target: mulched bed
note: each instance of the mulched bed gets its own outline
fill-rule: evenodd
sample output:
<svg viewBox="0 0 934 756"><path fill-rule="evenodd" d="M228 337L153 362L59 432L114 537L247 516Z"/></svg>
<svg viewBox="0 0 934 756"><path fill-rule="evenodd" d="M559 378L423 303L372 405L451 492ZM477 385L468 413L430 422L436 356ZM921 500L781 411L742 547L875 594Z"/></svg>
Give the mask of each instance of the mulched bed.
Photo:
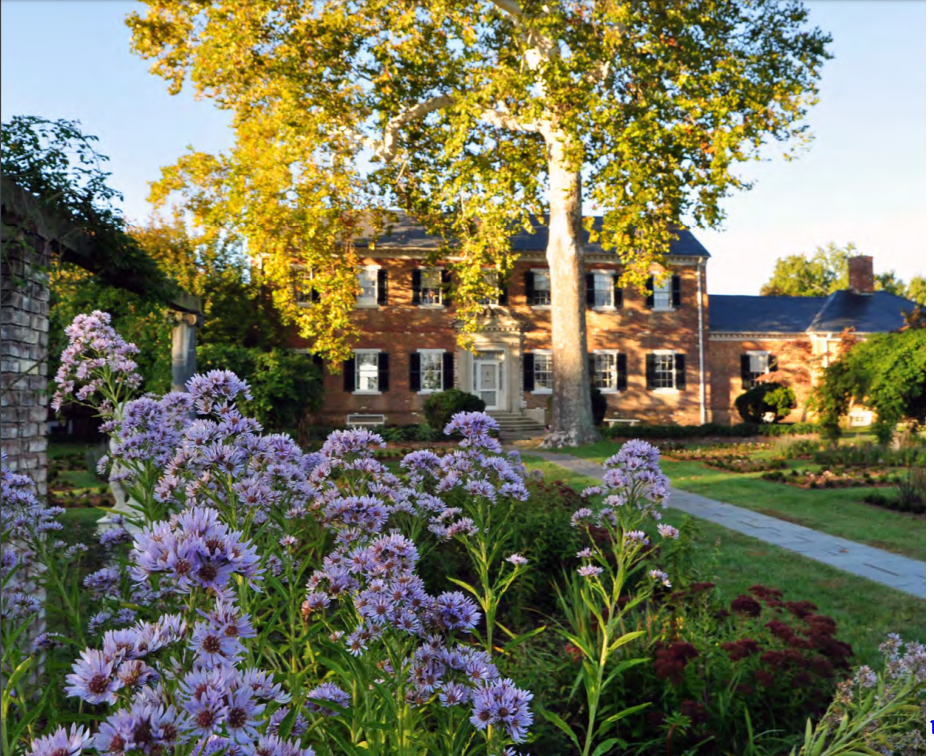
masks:
<svg viewBox="0 0 934 756"><path fill-rule="evenodd" d="M818 472L795 470L777 470L763 473L762 479L806 489L845 488L863 487L872 488L896 485L900 477L898 473L885 470L868 470L861 468L844 468Z"/></svg>

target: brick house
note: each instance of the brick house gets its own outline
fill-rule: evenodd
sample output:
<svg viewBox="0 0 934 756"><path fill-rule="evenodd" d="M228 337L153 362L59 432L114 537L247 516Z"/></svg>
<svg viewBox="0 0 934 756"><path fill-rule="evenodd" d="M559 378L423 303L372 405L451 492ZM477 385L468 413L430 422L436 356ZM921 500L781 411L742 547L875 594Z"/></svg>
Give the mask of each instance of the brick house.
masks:
<svg viewBox="0 0 934 756"><path fill-rule="evenodd" d="M474 353L458 348L455 313L445 294L452 282L442 263L427 267L422 261L440 242L402 215L369 249L369 240L359 240L360 288L355 316L362 335L340 375L325 374L326 403L317 420L331 424L403 424L421 422L424 399L435 391L454 387L482 396L489 411L507 418L523 417L543 426L551 390L550 283L546 260L547 222L516 234L511 241L519 257L496 302L490 302L476 337ZM653 423L693 424L736 421L731 402L742 389L741 356L745 351L778 353L778 344L797 340L805 320L801 312L819 311L824 300L797 300L793 326L776 332L772 321L745 322L740 315L760 309L752 300L765 300L779 312L786 298L714 297L707 295L706 267L710 254L688 230L679 230L666 256L667 270L657 267L648 298L637 288L616 288L616 277L623 268L616 254L588 241L585 246L588 347L593 382L608 399L607 417ZM715 315L720 316L718 331L711 324Z"/></svg>

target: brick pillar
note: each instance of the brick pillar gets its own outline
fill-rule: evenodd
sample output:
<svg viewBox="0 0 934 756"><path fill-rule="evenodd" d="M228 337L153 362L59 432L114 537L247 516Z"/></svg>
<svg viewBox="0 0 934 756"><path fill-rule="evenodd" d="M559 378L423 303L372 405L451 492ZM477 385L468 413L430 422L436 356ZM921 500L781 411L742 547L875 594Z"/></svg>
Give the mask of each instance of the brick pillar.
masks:
<svg viewBox="0 0 934 756"><path fill-rule="evenodd" d="M849 288L857 293L866 294L872 294L874 289L873 258L870 256L855 256L848 259L849 273Z"/></svg>
<svg viewBox="0 0 934 756"><path fill-rule="evenodd" d="M48 269L50 261L49 242L35 235L26 233L17 220L4 217L2 265L2 292L0 296L0 378L0 438L10 470L31 476L36 485L39 500L44 501L46 495L47 361L49 318L49 292Z"/></svg>

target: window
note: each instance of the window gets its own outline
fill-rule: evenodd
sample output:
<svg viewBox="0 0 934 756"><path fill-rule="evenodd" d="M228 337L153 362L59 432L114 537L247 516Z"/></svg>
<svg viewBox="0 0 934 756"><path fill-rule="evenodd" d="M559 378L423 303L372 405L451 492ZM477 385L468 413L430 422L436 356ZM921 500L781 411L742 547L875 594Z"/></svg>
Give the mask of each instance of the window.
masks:
<svg viewBox="0 0 934 756"><path fill-rule="evenodd" d="M533 353L533 374L532 391L550 392L553 387L552 354L550 351L539 351Z"/></svg>
<svg viewBox="0 0 934 756"><path fill-rule="evenodd" d="M686 381L684 355L670 351L657 351L646 355L646 368L647 388L654 390L670 391L677 390L684 390Z"/></svg>
<svg viewBox="0 0 934 756"><path fill-rule="evenodd" d="M531 306L550 306L551 302L551 297L550 274L547 269L531 270L526 273L527 303Z"/></svg>
<svg viewBox="0 0 934 756"><path fill-rule="evenodd" d="M318 292L312 288L313 272L308 268L297 265L292 267L292 283L296 304L303 305L318 301Z"/></svg>
<svg viewBox="0 0 934 756"><path fill-rule="evenodd" d="M777 370L777 363L774 357L772 357L768 351L751 351L741 356L741 369L742 387L745 391L754 387L758 378L763 375Z"/></svg>
<svg viewBox="0 0 934 756"><path fill-rule="evenodd" d="M359 271L357 277L358 284L361 290L357 297L357 306L377 306L379 291L378 281L380 270L375 267L368 267Z"/></svg>
<svg viewBox="0 0 934 756"><path fill-rule="evenodd" d="M379 392L379 361L380 353L377 351L360 351L355 354L355 372L356 378L354 390L358 392L369 392L374 393Z"/></svg>
<svg viewBox="0 0 934 756"><path fill-rule="evenodd" d="M592 354L592 361L593 385L603 391L616 391L618 388L617 359L618 355L615 351L606 351Z"/></svg>
<svg viewBox="0 0 934 756"><path fill-rule="evenodd" d="M647 287L650 292L646 300L647 308L657 311L667 311L679 307L681 303L681 280L679 275L670 275L662 283L659 276L651 276L647 282Z"/></svg>
<svg viewBox="0 0 934 756"><path fill-rule="evenodd" d="M443 388L443 352L420 352L420 375L421 391L428 392L441 391Z"/></svg>
<svg viewBox="0 0 934 756"><path fill-rule="evenodd" d="M421 269L420 281L419 302L423 306L428 305L434 305L438 306L443 304L442 279L442 273L440 269Z"/></svg>
<svg viewBox="0 0 934 756"><path fill-rule="evenodd" d="M610 272L593 272L594 290L594 299L593 306L597 308L610 309L614 308L614 290L615 278Z"/></svg>
<svg viewBox="0 0 934 756"><path fill-rule="evenodd" d="M506 290L505 285L500 279L499 274L494 270L487 269L483 271L483 278L486 285L498 291L497 295L480 297L480 305L490 306L495 305L505 305Z"/></svg>

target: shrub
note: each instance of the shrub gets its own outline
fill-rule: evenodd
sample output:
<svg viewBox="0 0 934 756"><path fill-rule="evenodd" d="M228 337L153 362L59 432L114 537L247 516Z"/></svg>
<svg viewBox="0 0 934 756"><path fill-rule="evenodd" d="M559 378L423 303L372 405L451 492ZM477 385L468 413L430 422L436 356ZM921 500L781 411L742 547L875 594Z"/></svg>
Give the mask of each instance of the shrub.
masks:
<svg viewBox="0 0 934 756"><path fill-rule="evenodd" d="M759 435L769 436L802 435L812 434L818 432L818 425L811 423L782 424L776 423L760 424L744 422L731 425L708 423L701 425L661 425L601 426L599 430L602 436L607 439L626 438L658 439L663 438L687 438L719 436L724 437L753 437Z"/></svg>
<svg viewBox="0 0 934 756"><path fill-rule="evenodd" d="M735 401L735 407L745 422L764 423L764 416L768 413L772 413L777 422L787 416L796 405L796 400L794 392L791 388L780 384L767 382L758 384L737 397Z"/></svg>
<svg viewBox="0 0 934 756"><path fill-rule="evenodd" d="M590 395L593 418L595 425L600 426L603 422L606 415L608 404L606 396L596 387L591 387Z"/></svg>
<svg viewBox="0 0 934 756"><path fill-rule="evenodd" d="M423 408L427 423L431 428L437 431L442 431L454 415L460 412L483 412L486 407L485 401L474 395L457 389L449 389L431 395L425 400Z"/></svg>

